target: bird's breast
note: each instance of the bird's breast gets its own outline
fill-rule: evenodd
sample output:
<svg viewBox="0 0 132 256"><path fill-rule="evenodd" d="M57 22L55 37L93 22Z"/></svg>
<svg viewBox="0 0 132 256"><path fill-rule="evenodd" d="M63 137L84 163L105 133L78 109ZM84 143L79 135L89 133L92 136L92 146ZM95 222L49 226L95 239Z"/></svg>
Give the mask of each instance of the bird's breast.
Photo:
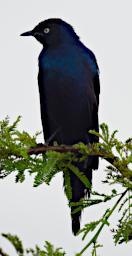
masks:
<svg viewBox="0 0 132 256"><path fill-rule="evenodd" d="M56 57L53 56L52 58L44 58L42 63L40 63L40 69L43 70L45 76L47 74L51 76L56 72L57 74L58 72L60 76L65 76L77 79L82 79L82 74L83 76L86 74L83 74L84 70L83 66L80 60L78 59L72 58L71 56L69 57L58 56Z"/></svg>
<svg viewBox="0 0 132 256"><path fill-rule="evenodd" d="M90 114L93 103L92 102L92 97L90 92L91 84L91 78L88 74L89 71L85 69L82 59L77 55L72 53L62 54L58 55L45 55L39 59L39 87L41 99L41 106L43 100L45 103L46 109L49 122L49 126L52 132L60 126L65 134L74 134L75 138L83 135L87 131L89 126L91 123L91 114ZM89 116L89 123L86 121Z"/></svg>

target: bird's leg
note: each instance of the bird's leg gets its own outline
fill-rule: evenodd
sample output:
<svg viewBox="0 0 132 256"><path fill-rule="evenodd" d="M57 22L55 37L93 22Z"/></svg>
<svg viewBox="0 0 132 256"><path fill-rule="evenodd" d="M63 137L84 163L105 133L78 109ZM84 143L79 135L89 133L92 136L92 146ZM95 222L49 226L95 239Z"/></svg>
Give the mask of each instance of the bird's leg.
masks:
<svg viewBox="0 0 132 256"><path fill-rule="evenodd" d="M45 145L47 145L54 139L56 135L61 129L59 126L58 130L57 128L54 133L45 141Z"/></svg>
<svg viewBox="0 0 132 256"><path fill-rule="evenodd" d="M30 150L35 149L36 149L40 148L44 146L48 146L53 139L54 139L56 135L61 129L62 128L57 128L59 129L56 129L54 133L48 138L48 141L47 139L43 145L43 143L39 143L34 147L30 148Z"/></svg>

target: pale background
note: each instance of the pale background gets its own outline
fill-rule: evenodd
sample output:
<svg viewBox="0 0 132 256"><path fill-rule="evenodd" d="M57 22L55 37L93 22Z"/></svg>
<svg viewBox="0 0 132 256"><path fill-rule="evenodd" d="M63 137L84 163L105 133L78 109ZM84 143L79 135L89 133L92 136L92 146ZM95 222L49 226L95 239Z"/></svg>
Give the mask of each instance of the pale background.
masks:
<svg viewBox="0 0 132 256"><path fill-rule="evenodd" d="M53 1L49 0L24 0L20 1L16 0L3 0L0 5L0 62L1 66L0 79L1 92L0 95L0 120L8 114L13 122L18 115L23 116L20 128L26 130L32 134L42 129L40 120L39 99L37 81L37 73L38 71L37 58L41 48L38 42L31 38L21 38L19 34L31 29L39 22L47 18L59 17L72 24L80 38L89 48L93 50L97 58L100 69L101 87L100 114L100 123L104 121L108 123L111 130L115 129L119 129L119 137L123 140L131 136L132 123L131 118L132 73L132 2L128 0L113 0L109 1L103 0L85 0L81 1L61 0L57 0ZM0 232L8 232L19 235L24 242L25 246L32 247L37 243L41 246L43 241L47 240L51 242L56 246L62 246L66 251L68 256L72 256L81 249L82 244L81 237L73 237L71 230L70 216L66 198L63 191L62 184L62 175L57 175L50 186L42 185L37 188L32 188L32 179L28 176L24 184L15 184L13 175L8 178L0 182L0 193L1 197L0 204ZM131 244L114 247L112 240L112 236L107 227L100 238L99 242L105 245L98 251L101 256L114 256L119 255L123 256L130 255L130 248ZM106 206L102 205L100 208L96 207L86 210L82 219L82 224L86 223L99 217L103 214ZM93 186L101 192L106 191L110 189L100 183L103 178L103 171L106 163L100 160L100 167L98 172L94 172ZM0 237L0 246L4 246L11 255L14 256L15 253L5 240ZM113 226L116 221L115 215L112 219Z"/></svg>

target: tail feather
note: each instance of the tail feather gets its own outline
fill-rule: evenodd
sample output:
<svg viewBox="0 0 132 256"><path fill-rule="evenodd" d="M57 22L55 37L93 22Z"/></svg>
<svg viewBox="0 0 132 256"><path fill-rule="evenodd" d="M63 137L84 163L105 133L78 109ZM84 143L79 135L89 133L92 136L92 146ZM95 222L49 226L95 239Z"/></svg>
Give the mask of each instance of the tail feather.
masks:
<svg viewBox="0 0 132 256"><path fill-rule="evenodd" d="M71 214L72 224L72 231L74 235L76 235L80 229L80 225L81 211L78 212L74 214L75 215ZM73 208L71 208L71 211L73 211Z"/></svg>
<svg viewBox="0 0 132 256"><path fill-rule="evenodd" d="M90 196L90 189L86 188L85 186L75 174L71 173L71 180L72 194L72 198L71 202L78 202L82 199L87 198ZM81 212L82 212L81 210L75 213L73 213L76 208L76 206L72 206L71 209L72 228L72 231L75 236L80 229ZM85 174L88 179L91 184L92 182L92 170L91 168L82 170L82 167L84 167L84 163L81 163L77 164L77 166L81 172L82 171L86 173Z"/></svg>
<svg viewBox="0 0 132 256"><path fill-rule="evenodd" d="M70 201L70 203L73 202L78 202L82 199L84 199L90 197L90 189L85 186L81 181L73 172L69 171L70 173L70 180L72 191L72 197ZM85 174L91 184L92 184L92 170L98 168L98 157L89 156L87 160L84 162L79 162L75 164L78 169ZM82 210L78 210L80 211L74 213L74 210L78 207L76 206L71 206L71 213L72 227L72 231L74 235L76 235L80 229L80 225L81 215ZM64 176L64 185L65 191L66 193L65 175Z"/></svg>

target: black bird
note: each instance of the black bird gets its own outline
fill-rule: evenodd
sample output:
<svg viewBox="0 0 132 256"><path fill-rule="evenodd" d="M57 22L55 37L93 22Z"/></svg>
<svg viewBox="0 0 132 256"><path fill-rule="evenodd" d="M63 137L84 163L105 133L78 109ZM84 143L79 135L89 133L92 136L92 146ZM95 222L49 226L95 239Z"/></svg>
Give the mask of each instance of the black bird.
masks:
<svg viewBox="0 0 132 256"><path fill-rule="evenodd" d="M79 39L73 28L69 24L62 20L57 18L51 18L53 19L48 19L40 23L32 30L21 34L23 36L33 36L44 46L39 57L39 69L38 80L40 97L41 117L45 142L52 144L55 140L59 144L73 145L80 142L87 143L91 143L99 141L97 137L88 133L90 129L98 130L98 111L100 87L99 78L99 71L95 56L92 51L84 46ZM71 185L72 189L72 202L76 202L90 194L90 190L85 188L83 184L74 174L70 172ZM81 162L75 165L80 169L80 171L85 173L91 184L92 182L92 170L98 168L98 157L94 157L90 156L85 162ZM81 211L74 214L71 213L72 223L72 230L75 236L80 228L80 223ZM73 211L75 207L71 207L71 211ZM64 187L65 185L65 176L64 178Z"/></svg>

